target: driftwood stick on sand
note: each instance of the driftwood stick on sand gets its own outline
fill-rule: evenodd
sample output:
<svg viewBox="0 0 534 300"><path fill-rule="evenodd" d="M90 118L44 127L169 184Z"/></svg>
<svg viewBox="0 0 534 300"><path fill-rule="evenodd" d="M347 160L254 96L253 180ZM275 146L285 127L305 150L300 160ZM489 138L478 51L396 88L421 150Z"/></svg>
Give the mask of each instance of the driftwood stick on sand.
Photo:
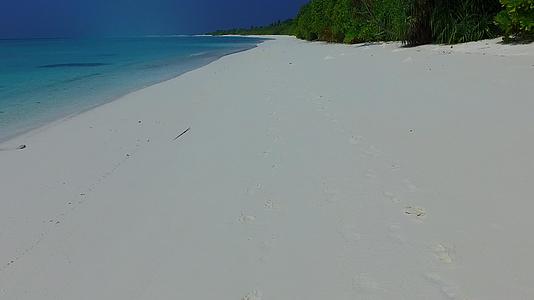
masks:
<svg viewBox="0 0 534 300"><path fill-rule="evenodd" d="M188 127L187 129L173 139L173 141L175 141L185 134L192 129L190 128L192 127Z"/></svg>
<svg viewBox="0 0 534 300"><path fill-rule="evenodd" d="M16 147L0 148L0 151L5 151L22 150L27 148L27 146L23 144L21 145L20 145Z"/></svg>

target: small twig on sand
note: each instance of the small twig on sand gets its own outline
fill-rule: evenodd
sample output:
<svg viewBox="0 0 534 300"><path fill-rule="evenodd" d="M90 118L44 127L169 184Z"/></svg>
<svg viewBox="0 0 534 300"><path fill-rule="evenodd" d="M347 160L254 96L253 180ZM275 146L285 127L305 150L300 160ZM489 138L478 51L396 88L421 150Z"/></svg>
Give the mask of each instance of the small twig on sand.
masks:
<svg viewBox="0 0 534 300"><path fill-rule="evenodd" d="M192 129L190 128L192 127L188 127L188 128L172 140L175 141L185 134Z"/></svg>
<svg viewBox="0 0 534 300"><path fill-rule="evenodd" d="M27 148L27 146L23 144L23 145L18 146L16 147L4 148L0 148L0 151L9 151L18 150L22 150Z"/></svg>

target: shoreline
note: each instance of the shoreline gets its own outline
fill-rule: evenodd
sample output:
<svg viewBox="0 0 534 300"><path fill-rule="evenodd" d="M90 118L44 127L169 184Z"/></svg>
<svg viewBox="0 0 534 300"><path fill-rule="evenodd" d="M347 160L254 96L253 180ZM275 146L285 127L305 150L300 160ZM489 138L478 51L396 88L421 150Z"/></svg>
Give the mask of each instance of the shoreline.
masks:
<svg viewBox="0 0 534 300"><path fill-rule="evenodd" d="M296 38L292 36L282 35L236 35L231 34L218 36L221 37L237 37L266 39L249 48L235 51L210 60L209 62L185 71L175 76L122 93L118 96L111 97L106 101L86 108L78 112L71 113L61 117L57 117L39 124L22 129L18 132L0 139L0 150L2 150L2 145L8 143L12 140L25 135L32 135L32 132L39 132L49 127L60 123L103 105L115 101L128 95L161 83L172 80L197 69L202 68L226 56L237 54L254 49L266 41L277 38ZM525 44L502 44L499 38L484 40L453 45L428 44L415 47L403 47L399 46L395 51L404 51L404 49L421 49L433 51L448 51L466 54L485 55L484 51L485 49L482 45L490 46L490 55L511 56L534 56L533 43ZM322 41L311 42L297 39L302 42L323 44L328 45L346 46L350 48L357 47L379 46L392 45L401 45L401 42L380 42L372 43L350 44L329 43ZM214 36L212 35L192 35L195 36ZM471 49L468 47L474 45ZM523 52L517 52L523 50Z"/></svg>
<svg viewBox="0 0 534 300"><path fill-rule="evenodd" d="M264 41L259 41L256 45L249 48L237 50L217 57L212 57L205 62L198 66L192 67L193 68L188 67L182 72L172 77L160 80L156 80L154 83L150 83L136 88L133 88L116 96L105 97L107 100L102 101L75 112L64 114L62 116L50 117L46 117L40 122L34 125L25 126L24 128L17 129L15 133L0 138L0 151L2 148L2 144L8 143L12 140L23 135L30 134L34 131L38 132L47 127L64 121L91 110L119 99L143 89L174 79L187 73L206 66L226 56L237 54L241 52L250 50L257 47Z"/></svg>
<svg viewBox="0 0 534 300"><path fill-rule="evenodd" d="M532 110L530 79L534 74L531 56L467 54L435 48L399 48L393 44L355 46L305 42L288 37L274 37L247 51L231 55L167 81L152 85L43 129L10 140L11 145L28 144L28 149L0 153L0 298L13 299L129 299L402 299L533 299L533 242L529 237L532 226L531 184L534 180Z"/></svg>

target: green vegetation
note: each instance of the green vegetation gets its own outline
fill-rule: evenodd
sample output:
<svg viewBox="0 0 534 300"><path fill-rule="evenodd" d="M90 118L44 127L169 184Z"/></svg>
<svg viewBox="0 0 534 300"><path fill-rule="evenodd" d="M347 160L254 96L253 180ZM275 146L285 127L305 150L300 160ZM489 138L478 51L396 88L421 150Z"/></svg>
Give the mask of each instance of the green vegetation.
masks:
<svg viewBox="0 0 534 300"><path fill-rule="evenodd" d="M297 18L296 25L296 33L297 37L308 40L321 40L331 42L341 42L350 43L393 40L401 40L405 31L407 18L405 9L407 0L312 0L309 4L305 5L301 10Z"/></svg>
<svg viewBox="0 0 534 300"><path fill-rule="evenodd" d="M238 28L234 29L226 30L221 30L208 34L215 35L227 35L231 34L236 35L294 35L294 20L290 19L285 21L278 21L271 24L267 26L255 27L254 26L247 29Z"/></svg>
<svg viewBox="0 0 534 300"><path fill-rule="evenodd" d="M534 40L534 0L500 0L505 9L496 16L495 20L504 33L505 40Z"/></svg>
<svg viewBox="0 0 534 300"><path fill-rule="evenodd" d="M410 45L414 45L432 42L441 43L453 43L464 42L495 37L499 32L492 19L500 9L499 0L313 0L303 8L297 19L296 33L298 37L309 40L321 40L333 42L348 42L346 43L377 41L401 40Z"/></svg>
<svg viewBox="0 0 534 300"><path fill-rule="evenodd" d="M213 34L276 34L295 35L299 38L312 41L317 40L331 42L353 43L381 41L402 41L409 46L430 43L439 43L452 44L496 37L504 32L507 39L532 38L534 31L534 0L485 0L311 0L308 4L304 5L294 20L275 23L265 27L253 27L249 29L238 29L219 31ZM505 10L500 12L504 6Z"/></svg>
<svg viewBox="0 0 534 300"><path fill-rule="evenodd" d="M410 45L417 45L432 42L449 44L473 41L488 38L493 38L499 35L499 29L494 24L494 18L501 8L498 0L413 0L409 8L408 27L404 40Z"/></svg>

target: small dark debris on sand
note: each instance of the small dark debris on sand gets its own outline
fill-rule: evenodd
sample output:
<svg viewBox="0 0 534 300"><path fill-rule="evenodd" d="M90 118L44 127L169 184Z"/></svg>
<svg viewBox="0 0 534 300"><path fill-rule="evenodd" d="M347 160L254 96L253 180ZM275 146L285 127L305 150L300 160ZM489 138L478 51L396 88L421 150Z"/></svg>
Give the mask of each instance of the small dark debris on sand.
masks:
<svg viewBox="0 0 534 300"><path fill-rule="evenodd" d="M22 150L27 148L27 145L23 144L21 145L20 145L16 147L0 148L0 151L13 151Z"/></svg>
<svg viewBox="0 0 534 300"><path fill-rule="evenodd" d="M176 137L172 140L175 141L185 134L191 130L191 127L188 128L177 136L178 137Z"/></svg>

